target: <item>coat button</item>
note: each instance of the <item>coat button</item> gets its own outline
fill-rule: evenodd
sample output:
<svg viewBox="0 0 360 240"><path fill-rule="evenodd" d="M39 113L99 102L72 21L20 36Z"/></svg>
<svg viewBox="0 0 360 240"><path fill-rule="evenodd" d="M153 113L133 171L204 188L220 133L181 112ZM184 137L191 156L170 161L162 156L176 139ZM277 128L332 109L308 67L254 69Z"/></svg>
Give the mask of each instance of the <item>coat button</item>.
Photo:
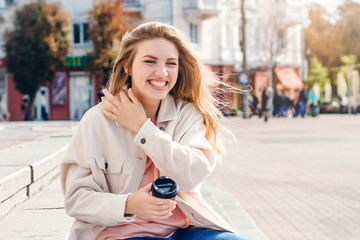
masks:
<svg viewBox="0 0 360 240"><path fill-rule="evenodd" d="M141 144L145 144L146 143L146 139L145 138L141 138L140 142Z"/></svg>
<svg viewBox="0 0 360 240"><path fill-rule="evenodd" d="M161 126L158 128L162 131L166 130L165 129L163 126Z"/></svg>

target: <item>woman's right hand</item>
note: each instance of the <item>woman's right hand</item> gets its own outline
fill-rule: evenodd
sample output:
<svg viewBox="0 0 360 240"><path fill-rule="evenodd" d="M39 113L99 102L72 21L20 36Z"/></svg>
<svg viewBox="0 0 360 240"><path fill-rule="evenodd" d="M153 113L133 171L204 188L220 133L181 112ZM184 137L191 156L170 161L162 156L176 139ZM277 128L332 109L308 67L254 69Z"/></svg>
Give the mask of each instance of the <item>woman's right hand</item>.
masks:
<svg viewBox="0 0 360 240"><path fill-rule="evenodd" d="M162 199L152 196L151 189L151 183L146 186L140 189L136 192L130 195L127 200L125 210L125 214L131 214L139 216L146 218L155 219L166 219L172 215L172 211L176 208L176 202L170 199Z"/></svg>

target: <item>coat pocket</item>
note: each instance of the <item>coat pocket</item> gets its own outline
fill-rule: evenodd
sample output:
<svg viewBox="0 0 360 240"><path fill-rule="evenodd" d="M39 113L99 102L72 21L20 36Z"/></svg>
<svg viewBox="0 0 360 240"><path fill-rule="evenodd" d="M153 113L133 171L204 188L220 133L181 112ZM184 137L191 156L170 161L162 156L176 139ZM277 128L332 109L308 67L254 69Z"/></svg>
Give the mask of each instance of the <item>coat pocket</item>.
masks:
<svg viewBox="0 0 360 240"><path fill-rule="evenodd" d="M103 173L106 179L107 184L110 192L113 193L120 193L123 187L122 175L124 162L122 159L117 158L115 159L107 157L102 156L100 157L96 157L95 159L96 163L99 168Z"/></svg>

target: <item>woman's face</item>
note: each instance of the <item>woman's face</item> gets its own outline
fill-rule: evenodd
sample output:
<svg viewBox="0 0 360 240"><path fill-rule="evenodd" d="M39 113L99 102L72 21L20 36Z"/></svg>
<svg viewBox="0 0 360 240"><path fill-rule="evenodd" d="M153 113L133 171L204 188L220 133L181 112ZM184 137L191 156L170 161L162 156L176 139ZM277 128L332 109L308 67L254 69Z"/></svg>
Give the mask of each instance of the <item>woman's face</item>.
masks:
<svg viewBox="0 0 360 240"><path fill-rule="evenodd" d="M174 86L177 80L178 74L179 54L175 45L171 42L167 40L158 38L160 39L145 40L137 44L136 53L132 65L130 74L132 81L132 88L135 94L142 103L147 103L158 102L165 97Z"/></svg>

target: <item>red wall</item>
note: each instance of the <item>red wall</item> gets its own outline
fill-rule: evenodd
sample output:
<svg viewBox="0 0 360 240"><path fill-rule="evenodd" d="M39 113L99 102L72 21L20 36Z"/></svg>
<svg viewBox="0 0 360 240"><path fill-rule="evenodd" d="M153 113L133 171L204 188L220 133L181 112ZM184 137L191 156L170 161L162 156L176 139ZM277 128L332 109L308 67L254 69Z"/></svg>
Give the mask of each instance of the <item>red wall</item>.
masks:
<svg viewBox="0 0 360 240"><path fill-rule="evenodd" d="M22 121L24 118L24 113L21 109L21 107L23 100L23 96L16 88L15 83L13 79L13 75L9 74L7 80L7 86L8 106L8 110L11 114L10 119L12 121Z"/></svg>

